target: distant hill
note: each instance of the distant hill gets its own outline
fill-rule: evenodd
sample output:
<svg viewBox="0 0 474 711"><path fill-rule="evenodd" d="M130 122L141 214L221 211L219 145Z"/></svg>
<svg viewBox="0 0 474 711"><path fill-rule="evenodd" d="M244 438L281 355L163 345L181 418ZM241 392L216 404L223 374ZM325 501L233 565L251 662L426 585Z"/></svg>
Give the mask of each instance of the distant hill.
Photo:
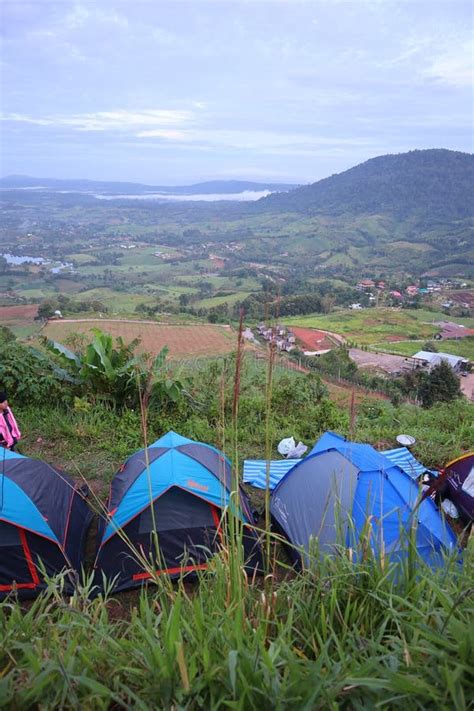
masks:
<svg viewBox="0 0 474 711"><path fill-rule="evenodd" d="M263 211L298 212L313 215L385 215L399 219L415 216L431 222L435 219L462 219L474 214L474 155L442 149L414 150L396 155L385 155L369 160L346 171L284 194L271 195L259 201L258 208Z"/></svg>
<svg viewBox="0 0 474 711"><path fill-rule="evenodd" d="M287 184L230 180L226 181L210 181L184 186L163 186L126 182L96 181L81 179L61 179L39 178L21 175L11 175L0 179L0 188L5 190L26 189L31 189L49 191L68 191L86 193L98 193L112 195L145 195L151 193L159 193L177 195L208 194L227 194L240 193L246 191L287 191L296 188L296 184Z"/></svg>
<svg viewBox="0 0 474 711"><path fill-rule="evenodd" d="M24 225L28 219L37 223L39 219L62 230L65 209L80 206L80 212L68 212L68 220L84 220L88 209L93 223L115 224L132 225L134 235L146 234L150 223L161 230L160 239L168 232L170 245L241 242L241 250L232 253L232 259L240 264L271 264L284 270L293 268L310 278L318 276L342 277L352 283L360 277L393 272L474 278L474 155L441 149L432 149L377 157L344 172L303 187L289 185L238 181L218 181L178 187L87 181L64 181L12 176L0 180L0 195L5 225ZM226 194L266 190L280 191L254 202L206 202L118 199L122 195L144 195L150 192L175 194ZM114 199L98 201L93 194L107 194Z"/></svg>

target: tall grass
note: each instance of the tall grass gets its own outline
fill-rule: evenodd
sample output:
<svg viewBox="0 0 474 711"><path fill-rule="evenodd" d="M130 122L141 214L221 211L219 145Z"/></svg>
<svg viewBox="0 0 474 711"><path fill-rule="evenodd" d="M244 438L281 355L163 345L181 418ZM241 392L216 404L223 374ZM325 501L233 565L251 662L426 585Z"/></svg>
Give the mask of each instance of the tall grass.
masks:
<svg viewBox="0 0 474 711"><path fill-rule="evenodd" d="M384 555L375 558L368 547L355 552L340 548L336 555L324 556L313 550L303 573L286 570L283 564L263 581L248 580L244 571L240 520L230 505L222 546L192 588L184 578L173 585L165 576L155 576L156 561L142 557L140 563L154 581L146 590L122 594L115 600L108 591L91 600L92 578L85 578L78 592L67 601L61 594L61 581L51 581L48 592L30 605L21 605L12 598L0 604L0 708L20 709L203 709L369 709L381 707L406 709L468 709L474 694L472 663L474 648L474 543L467 547L462 568L452 558L439 571L428 568L412 549L405 561L392 565ZM231 398L230 423L228 417L225 364L216 383L217 438L229 444L234 462L232 503L236 503L242 442L256 436L241 415L242 358L240 333ZM392 410L382 402L373 427L371 410L363 407L356 420L355 405L347 426L358 433L366 427L377 434L384 418L388 429L401 426L392 422ZM271 351L267 364L262 432L268 444L273 439L272 402L274 374ZM148 440L146 401L136 417L145 445ZM81 415L88 438L100 424L90 412ZM269 503L267 499L264 533L268 564L270 560Z"/></svg>
<svg viewBox="0 0 474 711"><path fill-rule="evenodd" d="M115 601L106 597L89 601L87 585L67 603L56 595L55 588L25 610L13 602L0 604L0 708L177 709L315 709L338 708L468 709L473 694L472 658L474 647L473 559L468 551L463 569L456 570L454 563L434 573L419 561L413 573L408 566L396 577L392 568L371 558L355 564L346 556L324 557L304 573L282 581L269 597L258 585L244 585L241 600L228 599L229 571L225 559L216 556L210 572L202 573L197 587L191 591L179 583L170 594L144 592Z"/></svg>

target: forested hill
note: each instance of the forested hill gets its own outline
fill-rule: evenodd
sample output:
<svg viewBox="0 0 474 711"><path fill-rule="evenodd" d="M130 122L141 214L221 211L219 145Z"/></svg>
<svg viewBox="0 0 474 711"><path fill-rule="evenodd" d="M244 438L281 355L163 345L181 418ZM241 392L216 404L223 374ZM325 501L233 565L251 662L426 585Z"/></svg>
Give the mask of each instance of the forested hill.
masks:
<svg viewBox="0 0 474 711"><path fill-rule="evenodd" d="M301 212L307 214L343 215L384 214L400 219L425 216L430 220L450 220L466 218L474 213L474 155L445 149L414 150L396 155L386 155L374 158L343 172L284 194L275 194L259 201L258 207L263 211Z"/></svg>

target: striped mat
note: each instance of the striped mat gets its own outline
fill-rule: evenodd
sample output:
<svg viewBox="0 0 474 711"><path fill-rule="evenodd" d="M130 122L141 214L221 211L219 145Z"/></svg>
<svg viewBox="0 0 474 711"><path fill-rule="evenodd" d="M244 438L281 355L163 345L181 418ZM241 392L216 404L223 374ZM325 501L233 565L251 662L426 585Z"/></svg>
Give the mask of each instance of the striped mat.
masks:
<svg viewBox="0 0 474 711"><path fill-rule="evenodd" d="M413 479L416 480L427 472L433 474L434 476L438 476L438 472L429 469L419 462L409 450L403 447L393 449L380 452L394 464L398 466Z"/></svg>
<svg viewBox="0 0 474 711"><path fill-rule="evenodd" d="M245 460L243 470L243 482L258 488L266 489L266 472L267 460ZM270 461L270 485L269 487L272 491L285 474L294 466L302 460L300 459L283 459L279 460Z"/></svg>

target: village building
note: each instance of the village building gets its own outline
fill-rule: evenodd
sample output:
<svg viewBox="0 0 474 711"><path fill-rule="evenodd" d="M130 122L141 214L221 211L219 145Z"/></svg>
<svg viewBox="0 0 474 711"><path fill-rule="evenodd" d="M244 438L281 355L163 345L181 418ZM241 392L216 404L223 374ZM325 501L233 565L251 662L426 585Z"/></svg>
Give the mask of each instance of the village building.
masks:
<svg viewBox="0 0 474 711"><path fill-rule="evenodd" d="M458 374L466 370L469 364L469 360L455 355L441 352L437 353L426 351L419 351L411 358L415 368L424 368L430 371L431 370L442 362L447 362L453 369Z"/></svg>
<svg viewBox="0 0 474 711"><path fill-rule="evenodd" d="M244 339L251 341L256 341L253 331L248 327L243 330L242 335Z"/></svg>
<svg viewBox="0 0 474 711"><path fill-rule="evenodd" d="M441 330L434 336L438 340L452 339L457 340L474 335L474 329L471 329L459 324L448 321L444 322L440 322L436 324Z"/></svg>
<svg viewBox="0 0 474 711"><path fill-rule="evenodd" d="M363 290L371 289L375 287L375 283L373 280L369 279L363 279L357 284L356 289L365 291Z"/></svg>

